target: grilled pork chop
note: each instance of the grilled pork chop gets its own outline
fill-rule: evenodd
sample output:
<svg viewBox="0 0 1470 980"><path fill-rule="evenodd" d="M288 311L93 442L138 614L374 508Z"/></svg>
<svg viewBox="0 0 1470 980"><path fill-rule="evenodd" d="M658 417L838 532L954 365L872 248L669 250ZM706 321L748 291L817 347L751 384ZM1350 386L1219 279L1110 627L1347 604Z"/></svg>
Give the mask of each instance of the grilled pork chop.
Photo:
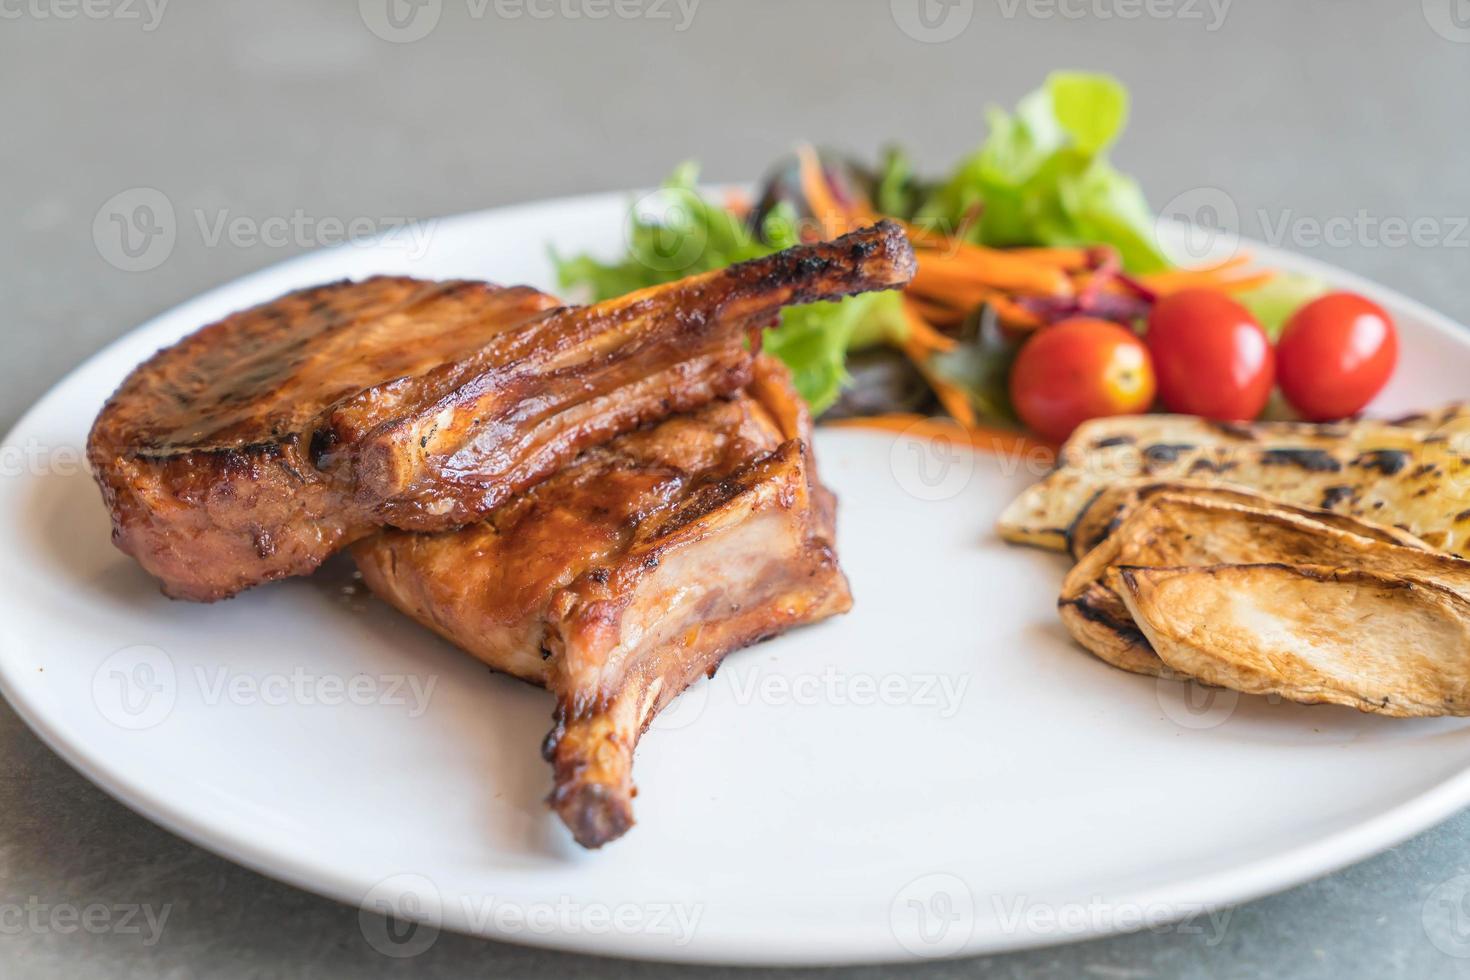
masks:
<svg viewBox="0 0 1470 980"><path fill-rule="evenodd" d="M463 531L427 535L392 530L358 542L352 550L366 581L379 596L493 667L550 689L556 696L555 725L544 750L555 771L550 804L584 847L597 847L622 835L633 823L631 766L636 743L656 713L702 674L712 674L727 652L847 610L852 600L834 553L834 498L818 481L809 448L810 420L781 365L763 355L750 390L583 453L573 464Z"/></svg>
<svg viewBox="0 0 1470 980"><path fill-rule="evenodd" d="M114 543L162 580L165 593L177 598L211 601L270 580L312 571L331 553L381 526L436 532L470 523L569 462L583 449L675 412L692 410L747 383L759 332L782 307L904 285L913 274L914 256L900 227L886 221L829 243L807 245L589 307L567 307L531 288L382 277L303 290L216 322L153 356L130 375L102 410L89 437L88 456L112 516Z"/></svg>

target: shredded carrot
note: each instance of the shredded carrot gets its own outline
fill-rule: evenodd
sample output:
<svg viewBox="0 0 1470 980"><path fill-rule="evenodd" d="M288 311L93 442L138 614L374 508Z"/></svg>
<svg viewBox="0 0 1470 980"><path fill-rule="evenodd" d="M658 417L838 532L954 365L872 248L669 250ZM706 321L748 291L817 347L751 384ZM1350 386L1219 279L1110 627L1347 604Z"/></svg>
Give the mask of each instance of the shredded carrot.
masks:
<svg viewBox="0 0 1470 980"><path fill-rule="evenodd" d="M1228 278L1231 273L1244 270L1251 262L1251 256L1247 253L1240 253L1227 260L1212 266L1173 269L1137 276L1139 281L1152 285L1156 283L1163 286L1168 286L1180 282L1205 282Z"/></svg>
<svg viewBox="0 0 1470 980"><path fill-rule="evenodd" d="M1037 295L1066 297L1073 294L1071 281L1063 270L1014 256L1007 252L958 242L952 250L920 249L918 253L918 269L913 283L925 292L944 292L948 288L961 287L978 283L1013 292Z"/></svg>
<svg viewBox="0 0 1470 980"><path fill-rule="evenodd" d="M1245 292L1262 286L1274 280L1276 276L1275 270L1264 270L1254 274L1221 281L1217 284L1217 288L1227 292Z"/></svg>
<svg viewBox="0 0 1470 980"><path fill-rule="evenodd" d="M866 201L857 200L850 206L842 206L832 191L815 150L807 143L796 148L800 186L808 206L826 238L833 238L878 220Z"/></svg>
<svg viewBox="0 0 1470 980"><path fill-rule="evenodd" d="M724 209L737 216L742 218L749 214L751 206L748 196L739 190L732 189L725 192Z"/></svg>
<svg viewBox="0 0 1470 980"><path fill-rule="evenodd" d="M1275 271L1266 270L1240 275L1219 275L1208 272L1193 272L1189 269L1175 272L1161 273L1138 277L1138 282L1157 295L1163 296L1191 288L1204 288L1232 292L1244 291L1263 285L1275 278Z"/></svg>
<svg viewBox="0 0 1470 980"><path fill-rule="evenodd" d="M1089 248L1040 247L1021 247L1007 250L1007 253L1042 264L1053 266L1068 272L1085 270L1093 265L1093 257Z"/></svg>
<svg viewBox="0 0 1470 980"><path fill-rule="evenodd" d="M1233 269L1243 268L1251 263L1253 256L1248 252L1238 252L1227 259L1212 266L1197 267L1182 271L1204 274L1217 274Z"/></svg>
<svg viewBox="0 0 1470 980"><path fill-rule="evenodd" d="M916 247L948 247L949 244L957 239L939 233L930 228L900 219L893 219L902 227L912 243Z"/></svg>
<svg viewBox="0 0 1470 980"><path fill-rule="evenodd" d="M823 423L824 426L865 429L905 433L925 438L961 438L978 450L999 454L1021 455L1034 452L1054 458L1056 447L1015 430L972 424L960 428L945 420L907 413L895 413L875 416L835 420Z"/></svg>
<svg viewBox="0 0 1470 980"><path fill-rule="evenodd" d="M1002 295L991 296L987 301L995 310L997 315L1006 325L1025 330L1035 329L1044 325L1045 321L1037 314L1025 308L1011 299Z"/></svg>
<svg viewBox="0 0 1470 980"><path fill-rule="evenodd" d="M911 282L905 292L923 297L929 302L962 309L972 309L993 296L1001 294L997 288L979 282L949 281L937 283L931 278L927 278L921 283Z"/></svg>
<svg viewBox="0 0 1470 980"><path fill-rule="evenodd" d="M970 308L951 305L942 298L926 296L907 290L904 295L905 302L911 304L917 313L932 324L944 326L958 326L969 314Z"/></svg>
<svg viewBox="0 0 1470 980"><path fill-rule="evenodd" d="M1044 325L1045 321L1041 316L1027 309L999 290L981 286L971 286L953 290L945 294L932 294L910 287L906 292L906 296L922 304L921 309L931 312L931 317L935 322L946 323L953 322L956 315L961 322L964 316L983 305L990 305L1005 325L1022 330L1030 330ZM950 311L948 318L941 311Z"/></svg>
<svg viewBox="0 0 1470 980"><path fill-rule="evenodd" d="M958 345L956 340L937 331L916 308L910 299L905 297L902 306L903 314L908 330L907 341L923 348L928 351L951 351Z"/></svg>

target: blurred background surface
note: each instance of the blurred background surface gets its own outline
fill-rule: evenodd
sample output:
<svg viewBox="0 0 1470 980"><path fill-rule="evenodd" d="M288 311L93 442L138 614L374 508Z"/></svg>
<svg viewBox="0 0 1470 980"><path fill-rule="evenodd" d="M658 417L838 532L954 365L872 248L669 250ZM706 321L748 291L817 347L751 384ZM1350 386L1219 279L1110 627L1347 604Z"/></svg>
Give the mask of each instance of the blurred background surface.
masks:
<svg viewBox="0 0 1470 980"><path fill-rule="evenodd" d="M198 293L311 248L324 223L428 218L552 196L652 185L683 159L699 159L709 181L749 181L800 139L871 157L888 141L907 145L921 170L939 173L980 138L986 104L1010 105L1056 67L1110 70L1130 86L1133 121L1114 157L1164 210L1205 188L1225 191L1243 233L1312 255L1406 292L1462 322L1470 321L1469 128L1470 6L1458 0L1271 3L1267 0L655 0L615 5L586 0L272 0L219 4L126 0L0 0L0 305L6 352L0 360L0 430L78 362L148 318ZM490 976L684 976L691 970L574 957L445 935L413 961L388 960L365 943L355 911L252 874L180 841L116 804L60 762L0 706L0 904L134 902L172 909L161 938L0 928L0 974L19 977ZM1361 866L1234 911L1223 936L1170 930L991 959L917 965L904 972L927 977L1445 977L1470 975L1470 915L1455 913L1456 945L1427 928L1435 887L1470 870L1466 814ZM145 188L160 192L183 217L167 255L134 272L104 241L110 203ZM314 230L261 242L219 231L235 217L256 228L277 217ZM1407 242L1389 229L1417 221L1434 233ZM891 976L879 967L840 975Z"/></svg>

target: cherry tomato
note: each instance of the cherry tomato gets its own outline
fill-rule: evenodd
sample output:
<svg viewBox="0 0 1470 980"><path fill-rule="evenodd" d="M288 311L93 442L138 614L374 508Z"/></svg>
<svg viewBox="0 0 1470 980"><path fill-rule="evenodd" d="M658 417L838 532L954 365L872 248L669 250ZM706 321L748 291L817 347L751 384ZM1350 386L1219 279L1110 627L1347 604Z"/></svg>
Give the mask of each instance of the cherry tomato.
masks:
<svg viewBox="0 0 1470 980"><path fill-rule="evenodd" d="M1396 329L1389 315L1376 304L1357 294L1339 292L1325 295L1302 306L1288 321L1278 342L1278 381L1286 400L1304 417L1315 422L1336 419L1359 413L1384 386L1395 368L1398 350Z"/></svg>
<svg viewBox="0 0 1470 980"><path fill-rule="evenodd" d="M1024 423L1044 438L1061 443L1078 424L1095 417L1144 412L1152 404L1155 392L1154 373L1146 347L1131 331L1111 321L1076 317L1039 330L1022 346L1010 373L1010 392L1014 407Z"/></svg>
<svg viewBox="0 0 1470 980"><path fill-rule="evenodd" d="M1254 419L1263 410L1274 384L1274 354L1266 334L1245 308L1224 293L1207 289L1188 289L1160 298L1149 315L1146 342L1153 359L1161 399L1168 410L1224 421Z"/></svg>

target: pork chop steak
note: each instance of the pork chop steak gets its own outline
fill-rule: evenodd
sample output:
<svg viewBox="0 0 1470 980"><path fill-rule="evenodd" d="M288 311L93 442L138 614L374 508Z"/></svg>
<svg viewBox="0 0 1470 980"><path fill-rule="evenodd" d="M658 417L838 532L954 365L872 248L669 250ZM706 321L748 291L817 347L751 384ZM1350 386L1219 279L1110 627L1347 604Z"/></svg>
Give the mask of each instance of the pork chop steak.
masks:
<svg viewBox="0 0 1470 980"><path fill-rule="evenodd" d="M762 355L749 390L584 452L573 464L469 528L432 535L389 530L356 543L352 553L373 592L495 668L548 688L556 697L555 726L544 747L555 778L549 802L581 845L592 848L618 838L632 825L632 760L638 739L657 712L735 649L850 609L851 597L834 552L834 497L819 483L810 451L810 419L780 364Z"/></svg>
<svg viewBox="0 0 1470 980"><path fill-rule="evenodd" d="M135 369L101 411L89 438L88 457L112 517L114 543L159 578L170 597L211 601L273 579L312 572L331 553L383 525L432 533L472 522L569 462L583 449L675 412L692 410L747 383L759 333L783 307L905 285L914 272L914 256L900 227L885 222L826 243L807 245L587 307L566 307L532 288L387 277L308 288L224 319L163 350Z"/></svg>

